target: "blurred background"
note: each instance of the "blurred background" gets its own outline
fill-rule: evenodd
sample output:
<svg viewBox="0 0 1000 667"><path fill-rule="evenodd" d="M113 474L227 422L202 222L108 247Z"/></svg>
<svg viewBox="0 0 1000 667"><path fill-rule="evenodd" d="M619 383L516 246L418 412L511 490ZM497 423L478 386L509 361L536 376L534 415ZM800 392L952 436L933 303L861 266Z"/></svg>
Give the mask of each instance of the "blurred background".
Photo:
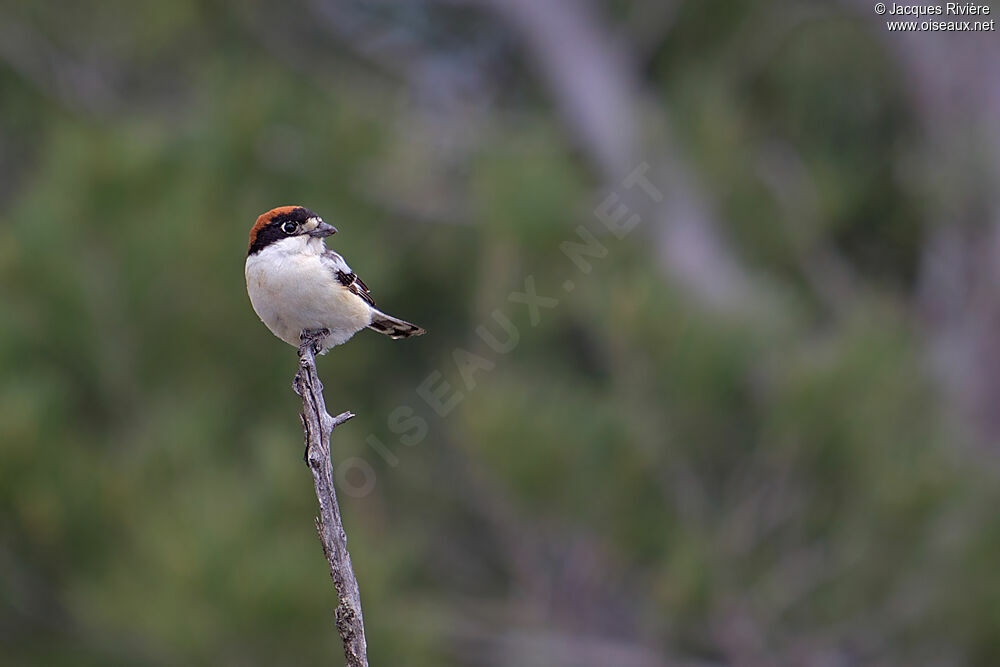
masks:
<svg viewBox="0 0 1000 667"><path fill-rule="evenodd" d="M0 0L0 649L6 665L321 665L343 660L333 621L335 595L313 526L316 498L302 455L294 350L273 337L251 311L242 277L248 230L258 214L280 204L305 204L341 230L331 241L371 287L380 306L431 331L426 337L395 342L367 331L319 361L329 409L359 414L333 436L341 504L362 596L372 664L522 666L1000 665L1000 188L1000 45L994 33L890 33L867 1L633 0L345 0L32 3Z"/></svg>

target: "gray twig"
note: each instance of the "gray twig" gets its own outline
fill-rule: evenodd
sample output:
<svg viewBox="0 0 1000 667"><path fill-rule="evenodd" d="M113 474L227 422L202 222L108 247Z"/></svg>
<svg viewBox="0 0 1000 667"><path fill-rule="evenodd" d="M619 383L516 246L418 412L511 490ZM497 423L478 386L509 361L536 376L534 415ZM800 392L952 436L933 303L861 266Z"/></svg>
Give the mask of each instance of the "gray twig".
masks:
<svg viewBox="0 0 1000 667"><path fill-rule="evenodd" d="M343 643L347 667L367 667L366 643L359 589L347 547L347 537L343 527L333 481L333 469L330 451L330 434L334 428L356 416L349 411L332 418L327 412L323 395L323 386L318 375L315 358L317 343L323 337L304 331L299 349L299 368L293 382L294 391L302 397L303 407L301 418L306 443L305 460L312 473L320 511L315 521L317 530L337 593L336 626Z"/></svg>

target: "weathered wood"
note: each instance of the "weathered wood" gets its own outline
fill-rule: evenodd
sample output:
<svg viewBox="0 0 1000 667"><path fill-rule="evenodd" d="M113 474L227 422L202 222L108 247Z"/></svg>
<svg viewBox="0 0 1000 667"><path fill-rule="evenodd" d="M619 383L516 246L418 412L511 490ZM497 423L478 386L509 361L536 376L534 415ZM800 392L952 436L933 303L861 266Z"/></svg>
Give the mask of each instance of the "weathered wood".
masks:
<svg viewBox="0 0 1000 667"><path fill-rule="evenodd" d="M343 643L347 667L367 667L366 643L359 589L347 547L347 537L343 527L339 507L333 482L333 468L330 450L330 434L334 428L356 416L349 411L332 418L327 411L323 395L323 386L318 375L315 358L317 343L323 335L303 332L299 353L299 368L293 382L293 389L303 400L303 411L300 415L306 443L305 461L312 473L319 506L319 516L314 520L338 597L335 615L337 629Z"/></svg>

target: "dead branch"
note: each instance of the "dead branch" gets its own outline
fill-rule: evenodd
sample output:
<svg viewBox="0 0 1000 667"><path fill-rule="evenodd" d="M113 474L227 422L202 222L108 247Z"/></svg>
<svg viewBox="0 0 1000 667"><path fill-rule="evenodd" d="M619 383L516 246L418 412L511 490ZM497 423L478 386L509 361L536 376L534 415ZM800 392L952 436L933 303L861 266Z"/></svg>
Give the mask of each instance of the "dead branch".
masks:
<svg viewBox="0 0 1000 667"><path fill-rule="evenodd" d="M334 428L356 416L348 411L331 418L327 411L323 395L323 386L318 376L315 358L317 339L303 331L302 342L299 348L299 368L293 381L293 389L303 400L302 422L306 445L305 460L312 473L320 511L315 521L317 530L337 593L336 626L343 643L347 667L367 667L366 643L359 589L347 547L347 537L343 527L333 481L333 469L330 450L330 434Z"/></svg>

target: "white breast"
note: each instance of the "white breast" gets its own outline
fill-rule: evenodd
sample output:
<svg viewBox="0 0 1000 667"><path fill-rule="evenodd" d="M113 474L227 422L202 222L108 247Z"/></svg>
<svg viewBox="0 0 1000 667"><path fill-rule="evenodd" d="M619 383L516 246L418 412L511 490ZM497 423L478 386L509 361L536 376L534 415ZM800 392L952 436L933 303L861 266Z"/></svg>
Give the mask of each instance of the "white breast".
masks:
<svg viewBox="0 0 1000 667"><path fill-rule="evenodd" d="M355 333L371 324L372 310L362 299L345 288L320 258L324 248L321 240L296 237L282 240L247 258L245 270L248 293L255 312L275 335L293 346L298 346L300 332L304 329L329 329L331 333L326 342L325 348L344 343Z"/></svg>

